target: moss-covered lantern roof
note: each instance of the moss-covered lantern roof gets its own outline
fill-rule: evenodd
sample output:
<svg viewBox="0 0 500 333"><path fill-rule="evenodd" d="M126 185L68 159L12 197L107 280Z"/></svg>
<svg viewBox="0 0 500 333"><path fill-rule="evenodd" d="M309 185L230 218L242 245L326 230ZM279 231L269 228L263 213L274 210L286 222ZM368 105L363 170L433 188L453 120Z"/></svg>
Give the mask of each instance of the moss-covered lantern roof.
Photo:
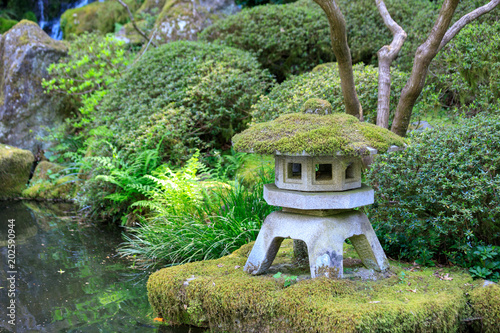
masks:
<svg viewBox="0 0 500 333"><path fill-rule="evenodd" d="M386 152L390 146L404 147L406 140L388 130L372 124L361 122L355 117L345 114L337 113L324 115L297 113L284 115L272 121L257 124L233 137L233 145L235 150L239 151L266 154L300 155L305 154L313 156L328 156L335 155L356 156L369 154L369 148L374 148L380 153Z"/></svg>

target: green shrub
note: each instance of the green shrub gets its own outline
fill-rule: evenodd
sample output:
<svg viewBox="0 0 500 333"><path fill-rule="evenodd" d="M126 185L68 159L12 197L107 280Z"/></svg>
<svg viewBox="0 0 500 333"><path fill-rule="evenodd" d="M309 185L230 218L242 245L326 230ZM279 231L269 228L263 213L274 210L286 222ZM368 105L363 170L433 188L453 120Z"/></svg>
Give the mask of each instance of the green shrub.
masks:
<svg viewBox="0 0 500 333"><path fill-rule="evenodd" d="M42 84L48 94L73 95L73 107L76 111L74 117L66 119L66 123L63 128L53 129L48 139L58 143L50 153L55 153L61 161L70 158L75 162L74 158L81 158L73 154L79 149L86 149L85 141L88 140L90 131L96 127L95 122L97 107L107 92L112 83L123 74L129 63L129 55L124 48L125 43L115 38L111 35L105 36L85 33L76 37L69 43L68 56L61 58L57 64L51 64L48 69L49 79L43 79Z"/></svg>
<svg viewBox="0 0 500 333"><path fill-rule="evenodd" d="M301 73L310 69L316 65L325 62L333 61L334 57L331 48L328 23L321 9L302 7L292 5L274 5L260 6L243 10L239 13L218 21L203 31L199 36L200 40L211 41L218 40L229 46L235 47L253 52L261 64L277 77L278 81L283 81L288 75Z"/></svg>
<svg viewBox="0 0 500 333"><path fill-rule="evenodd" d="M333 61L334 57L331 47L328 22L322 9L310 0L303 0L293 4L261 6L243 10L239 13L217 22L203 31L198 38L209 41L220 41L227 45L247 50L255 53L261 63L275 75L280 82L291 74L299 74L310 69L318 64ZM389 44L392 38L390 33L384 24L373 1L368 0L354 1L342 0L338 3L345 17L348 36L353 62L377 63L376 53L384 44ZM408 32L408 38L396 63L405 71L411 68L413 56L419 43L424 41L433 24L433 20L437 15L437 7L427 0L417 0L410 3L400 0L391 0L385 3L393 17Z"/></svg>
<svg viewBox="0 0 500 333"><path fill-rule="evenodd" d="M480 111L497 112L500 108L500 55L498 51L500 47L500 21L468 25L457 35L437 57L433 72L438 74L435 84L443 90L444 100L448 106L456 106L463 112L475 114Z"/></svg>
<svg viewBox="0 0 500 333"><path fill-rule="evenodd" d="M252 106L253 122L261 122L274 119L283 114L301 112L304 104L309 98L318 98L326 100L331 103L333 112L345 112L338 71L336 64L327 64L319 66L311 72L292 77L273 88L269 94L261 97L258 103ZM354 75L358 96L363 108L364 120L374 123L376 119L376 113L378 97L378 69L370 65L356 64L354 68ZM396 108L400 92L407 81L407 75L394 69L392 69L392 84L390 108L392 113ZM415 116L423 109L438 107L437 96L431 92L426 90L416 106Z"/></svg>
<svg viewBox="0 0 500 333"><path fill-rule="evenodd" d="M18 23L18 21L4 18L0 17L0 34L2 34L6 32L11 28Z"/></svg>
<svg viewBox="0 0 500 333"><path fill-rule="evenodd" d="M38 23L37 17L36 17L35 13L31 11L28 11L23 14L22 19L25 19L33 22Z"/></svg>
<svg viewBox="0 0 500 333"><path fill-rule="evenodd" d="M369 211L370 219L387 254L394 257L417 261L423 264L431 264L433 259L443 262L449 261L467 267L489 267L485 260L498 260L496 249L485 250L479 246L500 244L500 138L500 117L481 115L474 118L461 120L457 126L432 129L412 136L410 145L404 151L381 155L375 161L367 175L367 179L376 190L376 201ZM491 258L481 252L485 251L491 253Z"/></svg>
<svg viewBox="0 0 500 333"><path fill-rule="evenodd" d="M250 117L248 112L251 106L272 82L271 76L267 71L260 69L260 65L250 54L243 51L219 45L182 41L167 44L148 52L128 70L104 99L99 109L100 123L112 130L118 148L123 148L127 151L134 151L156 147L159 142L163 142L160 148L162 158L173 163L190 158L182 152L194 145L198 148L219 148L226 144L235 133L244 129ZM181 152L174 152L175 147L181 147Z"/></svg>

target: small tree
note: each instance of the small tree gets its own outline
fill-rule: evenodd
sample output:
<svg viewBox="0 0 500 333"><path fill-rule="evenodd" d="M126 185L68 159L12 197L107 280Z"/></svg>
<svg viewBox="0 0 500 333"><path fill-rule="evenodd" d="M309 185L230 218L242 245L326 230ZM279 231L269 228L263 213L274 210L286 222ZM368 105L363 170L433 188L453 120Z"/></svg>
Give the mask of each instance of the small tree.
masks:
<svg viewBox="0 0 500 333"><path fill-rule="evenodd" d="M491 11L499 4L500 0L493 0L465 15L449 28L450 23L457 7L459 0L444 0L437 19L426 41L418 47L415 56L411 75L402 91L396 110L391 130L401 136L405 136L410 120L413 108L424 87L430 63L441 49L466 25L482 15ZM340 9L335 0L314 0L325 12L329 22L332 45L338 64L342 91L347 114L353 115L362 120L362 108L357 95L354 83L351 54L347 41L346 24ZM390 67L398 55L407 36L406 32L393 20L388 11L383 0L374 0L384 23L394 36L390 45L383 46L377 53L379 64L377 125L387 129L389 121L389 107L391 82Z"/></svg>

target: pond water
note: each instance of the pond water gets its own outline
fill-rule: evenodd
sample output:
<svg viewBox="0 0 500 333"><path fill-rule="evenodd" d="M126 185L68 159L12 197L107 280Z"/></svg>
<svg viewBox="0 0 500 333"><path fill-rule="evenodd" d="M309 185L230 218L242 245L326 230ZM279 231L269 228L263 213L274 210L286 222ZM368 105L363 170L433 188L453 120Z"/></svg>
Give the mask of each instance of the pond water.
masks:
<svg viewBox="0 0 500 333"><path fill-rule="evenodd" d="M147 300L146 282L149 273L132 269L130 262L117 256L116 249L121 241L119 230L106 230L102 226L77 222L75 208L70 205L44 205L27 202L0 201L0 254L1 258L0 277L0 332L167 332L171 333L194 332L204 332L199 328L158 326L153 321L154 316ZM14 259L13 253L8 251L9 220L14 219L15 243L15 263L9 259ZM11 310L7 308L11 303L15 299L15 326L9 323ZM14 275L16 290L11 292L9 280Z"/></svg>

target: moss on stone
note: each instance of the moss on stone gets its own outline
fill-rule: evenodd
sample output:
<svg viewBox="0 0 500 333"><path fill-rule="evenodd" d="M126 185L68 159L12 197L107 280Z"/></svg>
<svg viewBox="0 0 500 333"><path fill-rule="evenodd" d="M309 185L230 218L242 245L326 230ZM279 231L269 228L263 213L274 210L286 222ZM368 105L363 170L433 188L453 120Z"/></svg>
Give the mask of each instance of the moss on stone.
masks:
<svg viewBox="0 0 500 333"><path fill-rule="evenodd" d="M21 149L6 145L0 144L0 198L9 198L19 196L24 189L25 189L29 179L30 173L34 160L34 156L30 151Z"/></svg>
<svg viewBox="0 0 500 333"><path fill-rule="evenodd" d="M77 190L78 179L74 176L64 174L64 168L57 164L46 161L42 161L37 166L28 188L25 189L22 193L23 197L35 199L53 199L72 200Z"/></svg>
<svg viewBox="0 0 500 333"><path fill-rule="evenodd" d="M475 288L470 294L470 303L473 309L472 317L475 319L473 325L476 326L474 331L489 332L498 332L498 328L500 327L500 287L496 284L492 284L485 287Z"/></svg>
<svg viewBox="0 0 500 333"><path fill-rule="evenodd" d="M318 115L297 113L284 115L272 121L258 124L233 137L233 143L235 150L265 154L273 154L277 152L284 154L300 154L304 152L311 155L330 155L340 153L344 155L353 156L367 154L367 147L375 148L380 152L385 152L391 145L404 146L405 140L386 129L370 124L362 122L352 116L345 114Z"/></svg>
<svg viewBox="0 0 500 333"><path fill-rule="evenodd" d="M207 327L216 331L251 332L446 332L459 330L467 313L467 294L476 289L469 274L459 268L445 268L438 271L434 268L415 268L395 261L391 262L392 277L376 281L344 280L322 278L301 280L286 288L282 279L272 278L273 273L260 276L247 275L242 270L253 244L247 244L229 256L214 260L198 262L162 269L151 275L148 282L148 294L150 303L158 316L173 324L190 324ZM285 241L270 271L278 265L288 274L298 274L283 269L292 266L292 240ZM488 303L498 309L498 303L488 295ZM352 246L345 244L346 256L353 251Z"/></svg>
<svg viewBox="0 0 500 333"><path fill-rule="evenodd" d="M79 35L85 32L98 32L103 34L110 33L115 31L115 23L125 24L129 19L128 11L116 1L111 1L101 2L97 1L79 8L70 9L64 12L61 17L61 28L63 31L64 38L66 38L71 34ZM138 7L138 2L134 0L124 0L133 13Z"/></svg>

